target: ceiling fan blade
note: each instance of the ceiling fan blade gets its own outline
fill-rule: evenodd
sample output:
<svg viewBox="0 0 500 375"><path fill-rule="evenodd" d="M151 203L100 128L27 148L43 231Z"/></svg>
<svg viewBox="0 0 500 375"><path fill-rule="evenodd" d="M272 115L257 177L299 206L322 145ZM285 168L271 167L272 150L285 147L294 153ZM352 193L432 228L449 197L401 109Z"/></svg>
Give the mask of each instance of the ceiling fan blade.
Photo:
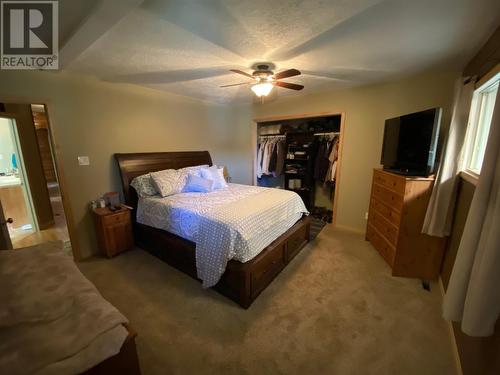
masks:
<svg viewBox="0 0 500 375"><path fill-rule="evenodd" d="M289 89L296 90L301 90L305 87L302 85L300 85L286 82L276 81L272 83L274 84L274 85Z"/></svg>
<svg viewBox="0 0 500 375"><path fill-rule="evenodd" d="M299 70L295 69L290 69L281 72L274 75L274 78L277 80L294 76L300 75L301 73Z"/></svg>
<svg viewBox="0 0 500 375"><path fill-rule="evenodd" d="M231 69L229 70L235 73L243 75L253 79L254 77L251 75L247 73L237 69Z"/></svg>
<svg viewBox="0 0 500 375"><path fill-rule="evenodd" d="M242 83L232 84L224 85L220 86L221 88L228 87L243 85L247 85L251 83L249 82L244 82L246 83Z"/></svg>

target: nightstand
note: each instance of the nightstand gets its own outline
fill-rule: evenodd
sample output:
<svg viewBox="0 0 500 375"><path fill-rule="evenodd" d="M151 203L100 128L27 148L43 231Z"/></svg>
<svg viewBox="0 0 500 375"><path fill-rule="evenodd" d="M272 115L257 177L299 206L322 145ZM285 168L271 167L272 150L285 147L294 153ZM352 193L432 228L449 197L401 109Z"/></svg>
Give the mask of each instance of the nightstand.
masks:
<svg viewBox="0 0 500 375"><path fill-rule="evenodd" d="M125 208L116 211L112 211L107 208L93 208L93 213L99 247L103 254L108 257L112 257L126 250L133 248L134 244L132 231L131 218L131 214L129 209Z"/></svg>

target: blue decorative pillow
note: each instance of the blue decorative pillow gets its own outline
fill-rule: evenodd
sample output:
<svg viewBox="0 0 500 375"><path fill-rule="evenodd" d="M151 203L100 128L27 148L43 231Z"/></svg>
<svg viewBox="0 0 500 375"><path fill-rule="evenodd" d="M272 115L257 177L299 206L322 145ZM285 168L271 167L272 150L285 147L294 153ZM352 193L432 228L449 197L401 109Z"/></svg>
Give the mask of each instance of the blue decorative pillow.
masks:
<svg viewBox="0 0 500 375"><path fill-rule="evenodd" d="M212 191L213 185L213 181L208 179L203 178L193 174L189 174L187 178L187 181L185 186L184 187L183 192L208 192Z"/></svg>

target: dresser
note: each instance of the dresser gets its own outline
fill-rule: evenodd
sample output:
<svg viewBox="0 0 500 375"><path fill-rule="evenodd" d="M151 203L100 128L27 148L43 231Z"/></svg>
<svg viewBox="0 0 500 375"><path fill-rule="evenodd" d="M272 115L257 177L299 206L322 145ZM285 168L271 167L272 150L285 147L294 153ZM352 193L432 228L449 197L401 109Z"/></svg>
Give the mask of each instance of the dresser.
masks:
<svg viewBox="0 0 500 375"><path fill-rule="evenodd" d="M130 210L125 208L115 211L111 211L106 207L104 208L97 208L93 210L94 219L98 243L101 252L108 257L112 257L126 250L133 248L134 244L132 231Z"/></svg>
<svg viewBox="0 0 500 375"><path fill-rule="evenodd" d="M444 239L430 236L421 233L422 226L434 181L434 177L408 177L392 173L375 168L373 175L371 195L366 235L367 239L391 267L393 276L410 277L419 278L425 280L433 280L438 278L444 253Z"/></svg>

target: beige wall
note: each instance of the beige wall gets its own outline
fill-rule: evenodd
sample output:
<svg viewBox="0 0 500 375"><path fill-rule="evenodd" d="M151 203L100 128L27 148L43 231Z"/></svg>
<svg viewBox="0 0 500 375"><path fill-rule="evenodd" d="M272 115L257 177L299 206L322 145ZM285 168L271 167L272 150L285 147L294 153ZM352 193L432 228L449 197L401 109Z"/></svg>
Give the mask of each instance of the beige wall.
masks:
<svg viewBox="0 0 500 375"><path fill-rule="evenodd" d="M49 104L49 114L62 160L69 189L70 199L82 254L86 256L96 251L94 232L87 202L110 190L120 191L118 172L112 156L117 152L196 150L206 149L210 151L216 164L227 165L233 182L250 184L252 180L252 168L255 138L252 118L329 111L342 111L346 113L345 136L341 182L339 188L338 225L363 230L365 225L364 214L367 210L372 168L377 166L379 162L384 120L390 117L435 106L442 106L445 110L445 124L448 120L455 74L423 75L399 82L360 88L283 98L273 103L255 106L222 106L133 86L103 83L91 78L63 73L35 72L4 72L0 73L0 101L43 102ZM79 167L76 160L78 155L88 155L92 163L87 167Z"/></svg>
<svg viewBox="0 0 500 375"><path fill-rule="evenodd" d="M345 112L345 126L340 185L338 189L339 196L337 218L337 225L363 231L366 223L364 216L368 209L372 172L372 168L379 166L384 124L385 119L404 114L433 107L444 107L443 125L448 127L454 82L459 73L446 73L444 74L425 74L396 82L351 89L285 97L271 103L254 106L254 117L280 116L307 113L330 112Z"/></svg>
<svg viewBox="0 0 500 375"><path fill-rule="evenodd" d="M62 160L77 233L83 256L96 252L95 236L88 208L89 201L110 190L121 191L118 172L112 155L117 152L173 151L209 149L216 164L227 165L234 182L251 183L251 133L248 124L250 110L240 110L236 107L226 107L132 86L102 83L90 78L61 73L26 71L4 72L0 74L0 102L42 102L49 105L49 115ZM78 166L77 159L78 155L89 155L90 166ZM244 121L246 126L242 126L240 113L248 112Z"/></svg>

